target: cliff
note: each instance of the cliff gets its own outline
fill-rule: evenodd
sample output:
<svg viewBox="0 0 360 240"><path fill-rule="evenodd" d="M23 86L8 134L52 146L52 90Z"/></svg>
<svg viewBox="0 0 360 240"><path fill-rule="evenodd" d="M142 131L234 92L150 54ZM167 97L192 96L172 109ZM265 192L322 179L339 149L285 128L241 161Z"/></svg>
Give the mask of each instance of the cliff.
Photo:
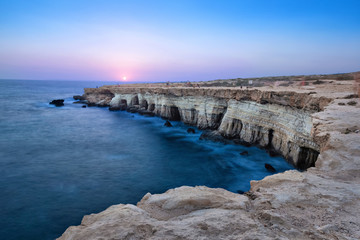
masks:
<svg viewBox="0 0 360 240"><path fill-rule="evenodd" d="M215 130L224 137L243 143L252 144L271 149L281 154L298 169L305 169L314 165L321 147L321 142L317 142L313 139L311 114L322 110L331 99L324 97L315 97L307 93L264 91L256 90L185 88L143 88L103 87L95 89L85 89L85 97L91 104L105 106L109 105L112 110L129 110L133 112L151 113L169 120L178 120L190 125L194 125L201 129L208 129Z"/></svg>
<svg viewBox="0 0 360 240"><path fill-rule="evenodd" d="M269 144L286 155L285 147L290 153L302 148L319 152L315 165L302 172L293 170L269 176L259 181L251 181L251 190L242 195L231 193L223 189L213 189L205 187L182 187L169 190L162 194L146 194L137 206L120 204L112 206L100 213L85 216L79 226L69 227L59 239L335 239L360 239L360 166L359 99L350 99L352 82L348 82L346 90L341 93L333 91L337 86L324 93L310 94L310 92L299 93L287 91L249 90L244 91L220 89L146 89L106 87L98 90L86 88L85 95L91 103L107 105L124 110L126 99L126 108L138 111L150 111L167 118L178 118L183 121L204 128L215 129L224 136L264 146ZM291 155L295 164L303 159L301 151L297 151L297 158Z"/></svg>

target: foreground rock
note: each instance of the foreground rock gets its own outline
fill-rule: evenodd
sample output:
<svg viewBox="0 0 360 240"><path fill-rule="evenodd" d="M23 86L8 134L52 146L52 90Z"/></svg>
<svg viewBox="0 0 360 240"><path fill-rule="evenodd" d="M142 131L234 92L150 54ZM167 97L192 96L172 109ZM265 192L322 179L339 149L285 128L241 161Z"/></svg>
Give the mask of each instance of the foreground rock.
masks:
<svg viewBox="0 0 360 240"><path fill-rule="evenodd" d="M52 100L49 104L55 105L57 107L64 106L64 100L62 99L55 99L57 100Z"/></svg>

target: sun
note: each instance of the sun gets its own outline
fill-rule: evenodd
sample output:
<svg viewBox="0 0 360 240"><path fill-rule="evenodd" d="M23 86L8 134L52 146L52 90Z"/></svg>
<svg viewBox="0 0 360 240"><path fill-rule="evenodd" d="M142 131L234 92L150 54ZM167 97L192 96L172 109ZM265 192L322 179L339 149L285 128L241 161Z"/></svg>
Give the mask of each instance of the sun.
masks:
<svg viewBox="0 0 360 240"><path fill-rule="evenodd" d="M125 81L127 80L127 77L125 76L124 75L122 79L124 80L122 81Z"/></svg>

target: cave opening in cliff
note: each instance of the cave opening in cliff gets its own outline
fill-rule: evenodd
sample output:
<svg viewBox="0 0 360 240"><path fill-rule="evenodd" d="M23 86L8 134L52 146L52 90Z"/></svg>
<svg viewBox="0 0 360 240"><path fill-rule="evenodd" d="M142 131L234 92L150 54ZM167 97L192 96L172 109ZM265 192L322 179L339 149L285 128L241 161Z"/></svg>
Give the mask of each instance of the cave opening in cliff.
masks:
<svg viewBox="0 0 360 240"><path fill-rule="evenodd" d="M272 145L273 136L274 130L273 129L269 129L268 136L268 147L270 148Z"/></svg>
<svg viewBox="0 0 360 240"><path fill-rule="evenodd" d="M176 121L180 121L181 119L180 113L178 107L174 106L171 106L170 109L170 120Z"/></svg>
<svg viewBox="0 0 360 240"><path fill-rule="evenodd" d="M141 108L145 108L145 110L148 110L148 104L147 100L143 99L141 102L140 106Z"/></svg>
<svg viewBox="0 0 360 240"><path fill-rule="evenodd" d="M137 95L136 94L133 98L132 96L131 103L130 105L134 106L135 105L139 105L139 99Z"/></svg>
<svg viewBox="0 0 360 240"><path fill-rule="evenodd" d="M148 108L149 111L154 111L155 109L155 104L150 104Z"/></svg>

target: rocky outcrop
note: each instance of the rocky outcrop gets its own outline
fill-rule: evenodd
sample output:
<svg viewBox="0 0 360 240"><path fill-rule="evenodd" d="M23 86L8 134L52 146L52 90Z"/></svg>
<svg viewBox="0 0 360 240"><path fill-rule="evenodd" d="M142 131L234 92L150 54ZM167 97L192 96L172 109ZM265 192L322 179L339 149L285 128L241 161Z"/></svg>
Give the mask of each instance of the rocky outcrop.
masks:
<svg viewBox="0 0 360 240"><path fill-rule="evenodd" d="M55 105L57 107L65 106L64 105L64 99L55 99L57 100L53 100L48 104Z"/></svg>
<svg viewBox="0 0 360 240"><path fill-rule="evenodd" d="M175 88L171 89L155 88L136 88L102 87L94 89L85 89L84 97L91 103L103 106L109 105L111 110L127 110L131 112L141 112L148 115L156 115L169 120L180 121L190 125L196 126L201 129L216 130L221 136L239 143L246 143L260 146L281 154L298 169L305 169L314 165L321 147L313 138L311 113L321 111L331 100L323 97L314 97L306 93L261 91L257 90L207 89L189 89Z"/></svg>

